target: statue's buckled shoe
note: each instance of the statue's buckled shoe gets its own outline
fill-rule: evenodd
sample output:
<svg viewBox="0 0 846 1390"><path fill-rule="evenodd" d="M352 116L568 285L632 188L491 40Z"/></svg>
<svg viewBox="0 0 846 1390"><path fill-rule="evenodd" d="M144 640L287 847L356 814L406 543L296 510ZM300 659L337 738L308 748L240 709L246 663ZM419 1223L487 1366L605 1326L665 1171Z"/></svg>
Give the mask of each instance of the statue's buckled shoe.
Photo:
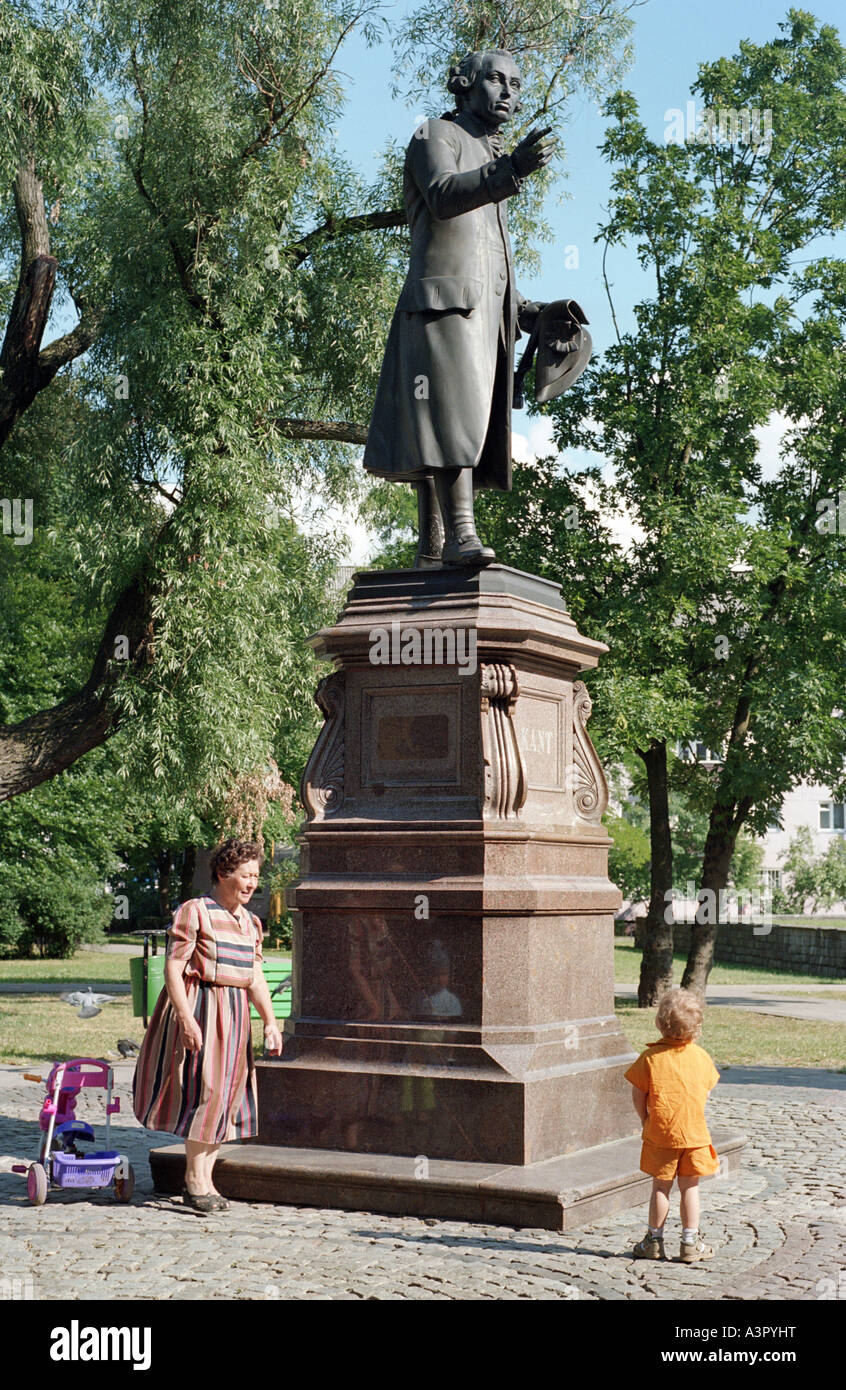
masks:
<svg viewBox="0 0 846 1390"><path fill-rule="evenodd" d="M475 533L469 533L460 538L451 539L444 547L442 555L442 564L447 565L465 565L476 564L487 565L496 560L495 553L491 548L484 545Z"/></svg>

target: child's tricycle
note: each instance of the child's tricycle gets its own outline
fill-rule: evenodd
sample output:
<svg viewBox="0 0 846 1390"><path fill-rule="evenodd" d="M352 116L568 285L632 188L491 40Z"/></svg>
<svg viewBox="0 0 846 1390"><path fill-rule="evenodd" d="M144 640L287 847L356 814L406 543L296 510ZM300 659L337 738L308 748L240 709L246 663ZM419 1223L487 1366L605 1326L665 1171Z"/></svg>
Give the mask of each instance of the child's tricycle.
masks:
<svg viewBox="0 0 846 1390"><path fill-rule="evenodd" d="M135 1181L133 1169L126 1156L109 1149L111 1114L120 1111L120 1099L112 1100L113 1072L108 1063L88 1058L79 1058L54 1064L46 1081L47 1092L39 1116L40 1127L44 1133L38 1162L27 1165L13 1165L13 1171L27 1174L27 1196L34 1206L45 1203L50 1185L56 1188L103 1188L113 1183L117 1201L128 1202L133 1194ZM79 1141L95 1142L94 1131L90 1125L75 1118L76 1098L82 1087L101 1087L106 1089L106 1150L80 1153L76 1146ZM37 1082L44 1081L40 1075L25 1074L25 1079Z"/></svg>

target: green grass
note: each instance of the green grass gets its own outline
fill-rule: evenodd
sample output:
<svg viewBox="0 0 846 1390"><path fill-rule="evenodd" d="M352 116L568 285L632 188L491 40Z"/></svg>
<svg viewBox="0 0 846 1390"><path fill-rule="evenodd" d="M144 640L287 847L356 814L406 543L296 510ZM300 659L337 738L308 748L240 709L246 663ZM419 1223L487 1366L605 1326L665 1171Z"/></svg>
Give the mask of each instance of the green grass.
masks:
<svg viewBox="0 0 846 1390"><path fill-rule="evenodd" d="M90 984L95 987L129 982L129 955L86 950L70 960L0 960L0 980L33 984L31 995L0 995L0 1063L34 1065L73 1056L102 1056L115 1051L118 1036L140 1040L143 1035L142 1019L133 1017L129 995L106 1006L94 1020L82 1020L59 996L38 994L39 982ZM846 1062L845 1029L836 1023L786 1019L713 1006L708 1009L703 1044L723 1064L796 1065L842 1068ZM792 983L821 983L832 987L810 997L845 998L846 992L831 978L718 964L708 980L713 984L772 984L788 990ZM640 1050L655 1037L653 1010L638 1010L633 1001L617 1000L617 1010L633 1048ZM637 984L641 955L630 938L615 938L615 976L618 983ZM253 1022L255 1051L261 1051L261 1024ZM267 956L290 961L289 952L266 952ZM675 959L679 981L685 961L681 955Z"/></svg>
<svg viewBox="0 0 846 1390"><path fill-rule="evenodd" d="M730 963L716 963L709 976L708 983L712 985L727 984L774 984L786 986L793 984L831 984L834 989L837 985L836 978L814 974L802 974L764 969ZM634 985L638 983L642 952L635 947L633 938L615 938L615 982ZM684 953L674 955L675 982L680 984L687 957Z"/></svg>
<svg viewBox="0 0 846 1390"><path fill-rule="evenodd" d="M39 983L51 983L72 982L85 985L129 983L131 955L94 951L81 951L69 959L0 959L0 982L31 983L36 991ZM267 959L290 960L290 952L264 951ZM136 955L143 955L140 945Z"/></svg>
<svg viewBox="0 0 846 1390"><path fill-rule="evenodd" d="M133 1016L130 997L102 1006L101 1013L92 1019L80 1019L75 1010L58 995L0 995L0 1064L18 1066L48 1067L55 1061L84 1056L120 1062L124 1060L117 1051L117 1038L129 1038L140 1044L144 1035L142 1018ZM255 1056L263 1055L263 1024L257 1019L251 1028Z"/></svg>
<svg viewBox="0 0 846 1390"><path fill-rule="evenodd" d="M719 1065L806 1066L842 1071L846 1065L846 1029L837 1023L782 1018L726 1007L708 1006L700 1042ZM615 1011L634 1050L639 1052L657 1037L653 1010L638 1010L634 1002L617 998Z"/></svg>
<svg viewBox="0 0 846 1390"><path fill-rule="evenodd" d="M0 982L40 983L75 982L86 984L129 982L129 955L94 951L81 951L69 959L0 959ZM143 953L139 946L138 955Z"/></svg>
<svg viewBox="0 0 846 1390"><path fill-rule="evenodd" d="M129 955L97 951L82 951L68 960L26 960L0 959L0 981L31 983L35 986L40 982L76 982L90 985L129 982ZM811 974L796 974L724 963L715 965L709 977L709 984L773 984L786 987L800 983L830 984L834 991L838 986L837 979ZM634 985L638 982L641 954L635 947L632 938L615 938L615 978L617 982ZM290 952L265 950L265 957L290 961ZM685 955L676 955L675 962L677 977L680 982L686 959Z"/></svg>
<svg viewBox="0 0 846 1390"><path fill-rule="evenodd" d="M797 926L805 926L826 929L843 929L846 925L846 918L838 917L829 917L777 914L772 917L774 925Z"/></svg>
<svg viewBox="0 0 846 1390"><path fill-rule="evenodd" d="M79 1019L74 1009L55 995L0 995L0 1064L45 1067L52 1061L78 1056L120 1059L115 1045L119 1036L141 1041L143 1034L142 1020L133 1016L130 997L103 1006L101 1013L91 1020ZM846 1066L846 1029L835 1023L777 1018L744 1010L710 1006L707 1013L701 1042L721 1065L815 1066L837 1070ZM653 1010L638 1010L633 1001L617 999L616 1011L634 1051L639 1051L656 1038ZM254 1052L262 1055L262 1024L256 1019L252 1029Z"/></svg>
<svg viewBox="0 0 846 1390"><path fill-rule="evenodd" d="M133 1016L129 998L105 1005L96 1019L79 1020L74 1009L56 996L30 995L0 996L0 1064L45 1067L53 1061L78 1056L119 1059L115 1045L119 1036L141 1041L143 1034L142 1020ZM838 1070L846 1065L846 1030L839 1024L779 1018L721 1007L709 1007L701 1042L720 1065L814 1066ZM638 1010L632 1001L617 999L616 1010L633 1050L639 1051L656 1038L653 1010ZM262 1052L262 1022L252 1022L253 1047L259 1057Z"/></svg>
<svg viewBox="0 0 846 1390"><path fill-rule="evenodd" d="M73 1007L62 1000L59 995L35 995L0 995L0 1063L16 1065L46 1065L53 1061L86 1056L103 1059L110 1052L115 1054L114 1060L122 1060L116 1046L117 1038L130 1038L140 1043L143 1036L142 1019L133 1017L130 996L103 1006L100 1014L91 1019L80 1019Z"/></svg>

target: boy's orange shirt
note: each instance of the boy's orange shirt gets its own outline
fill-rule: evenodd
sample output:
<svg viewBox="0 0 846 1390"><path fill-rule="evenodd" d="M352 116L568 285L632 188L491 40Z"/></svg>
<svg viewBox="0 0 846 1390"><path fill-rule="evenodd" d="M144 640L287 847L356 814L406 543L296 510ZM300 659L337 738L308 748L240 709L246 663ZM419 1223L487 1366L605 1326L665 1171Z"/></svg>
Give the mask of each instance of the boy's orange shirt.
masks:
<svg viewBox="0 0 846 1390"><path fill-rule="evenodd" d="M710 1092L720 1079L710 1055L694 1041L680 1043L663 1039L649 1045L625 1074L625 1078L647 1094L647 1115L641 1138L662 1147L691 1148L709 1145L711 1140L704 1114L705 1103Z"/></svg>

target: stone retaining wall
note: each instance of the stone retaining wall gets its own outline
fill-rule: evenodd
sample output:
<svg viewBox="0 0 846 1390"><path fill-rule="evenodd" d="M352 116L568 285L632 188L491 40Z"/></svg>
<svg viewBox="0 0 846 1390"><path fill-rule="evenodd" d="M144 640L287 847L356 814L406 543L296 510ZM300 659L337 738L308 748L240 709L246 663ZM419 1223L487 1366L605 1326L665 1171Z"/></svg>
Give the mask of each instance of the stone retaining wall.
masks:
<svg viewBox="0 0 846 1390"><path fill-rule="evenodd" d="M846 977L846 929L772 924L767 934L756 934L753 924L729 924L719 926L715 949L715 960L802 974L809 973L834 978ZM677 922L674 927L675 951L685 955L689 949L691 928L689 924ZM641 945L643 919L638 919L635 932L635 945Z"/></svg>

